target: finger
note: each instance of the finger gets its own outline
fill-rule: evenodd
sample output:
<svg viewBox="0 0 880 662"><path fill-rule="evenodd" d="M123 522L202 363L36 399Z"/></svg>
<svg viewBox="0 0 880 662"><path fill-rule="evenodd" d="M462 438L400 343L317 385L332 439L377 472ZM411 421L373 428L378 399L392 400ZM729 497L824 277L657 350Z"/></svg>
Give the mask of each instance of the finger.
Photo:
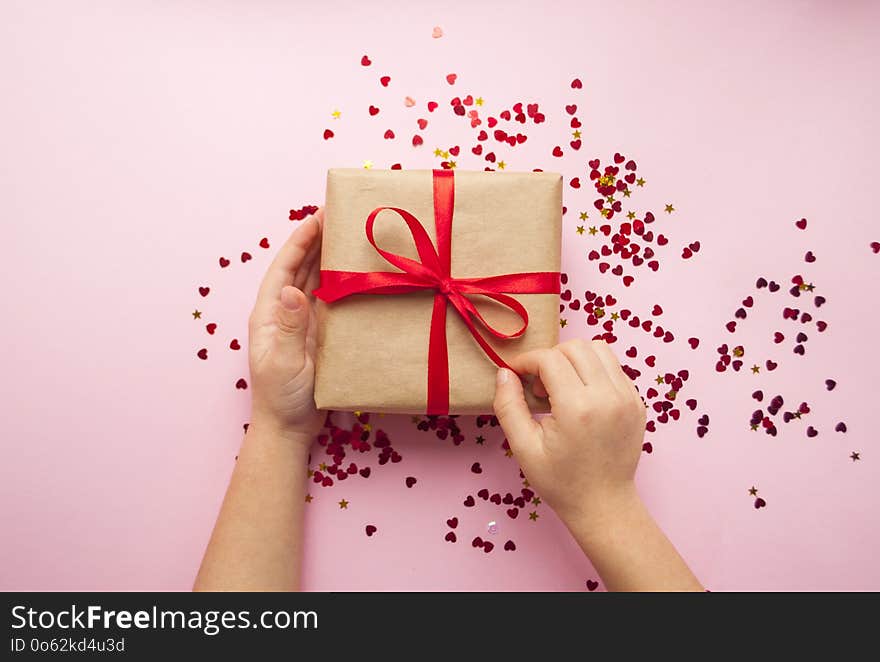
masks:
<svg viewBox="0 0 880 662"><path fill-rule="evenodd" d="M532 374L539 377L551 400L551 406L554 401L558 403L570 395L583 389L584 384L565 355L557 349L538 349L520 354L508 362L510 367L518 372Z"/></svg>
<svg viewBox="0 0 880 662"><path fill-rule="evenodd" d="M321 232L322 210L319 209L316 213L301 224L292 234L281 248L268 269L259 290L257 299L258 303L263 302L274 302L278 300L283 287L292 284L295 274L305 258L309 249Z"/></svg>
<svg viewBox="0 0 880 662"><path fill-rule="evenodd" d="M526 458L538 448L543 430L540 425L533 417L524 397L523 386L519 377L511 371L505 368L500 368L497 374L495 395L493 405L494 412L500 424L515 455L520 458Z"/></svg>
<svg viewBox="0 0 880 662"><path fill-rule="evenodd" d="M602 340L597 340L592 342L593 349L595 354L602 364L610 380L618 390L625 394L631 394L635 397L641 400L634 383L623 371L616 356L607 343Z"/></svg>
<svg viewBox="0 0 880 662"><path fill-rule="evenodd" d="M603 363L592 348L591 343L582 339L575 339L558 345L558 349L568 358L581 380L589 386L598 387L603 386L611 386L610 379Z"/></svg>
<svg viewBox="0 0 880 662"><path fill-rule="evenodd" d="M548 397L548 393L541 380L540 377L536 377L532 380L531 387L532 391L535 396L540 398L544 398Z"/></svg>
<svg viewBox="0 0 880 662"><path fill-rule="evenodd" d="M309 314L309 321L307 330L306 345L306 354L314 360L316 355L317 335L317 316L314 301L310 299L308 294L306 294L308 305L310 309Z"/></svg>
<svg viewBox="0 0 880 662"><path fill-rule="evenodd" d="M316 258L308 267L303 267L302 271L305 277L305 280L301 288L306 295L312 300L314 300L313 291L320 286L320 277L321 257L320 246Z"/></svg>
<svg viewBox="0 0 880 662"><path fill-rule="evenodd" d="M306 286L311 274L319 269L321 257L322 241L320 234L316 241L311 245L301 266L297 270L292 284L303 291L307 296L311 296L311 290Z"/></svg>
<svg viewBox="0 0 880 662"><path fill-rule="evenodd" d="M277 330L275 341L277 348L286 355L292 357L298 365L305 365L306 352L310 315L310 306L307 299L302 291L292 286L286 286L282 290L275 310Z"/></svg>

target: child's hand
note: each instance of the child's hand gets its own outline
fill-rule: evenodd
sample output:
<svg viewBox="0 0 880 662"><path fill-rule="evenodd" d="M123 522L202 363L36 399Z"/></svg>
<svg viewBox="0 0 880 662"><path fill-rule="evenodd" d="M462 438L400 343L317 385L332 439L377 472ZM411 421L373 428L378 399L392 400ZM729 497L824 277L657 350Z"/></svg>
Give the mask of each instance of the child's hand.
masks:
<svg viewBox="0 0 880 662"><path fill-rule="evenodd" d="M264 277L249 322L249 360L253 391L252 402L252 424L267 428L272 432L301 442L306 445L310 444L322 425L323 415L316 409L314 399L314 357L316 338L316 318L312 293L319 283L320 252L323 211L319 210L315 215L303 221L279 251Z"/></svg>
<svg viewBox="0 0 880 662"><path fill-rule="evenodd" d="M552 349L536 350L519 355L509 363L517 372L538 375L532 387L537 396L549 395L552 412L538 422L532 416L523 396L523 386L517 375L506 369L499 369L494 406L495 412L526 477L541 496L569 526L591 527L593 523L609 514L607 510L628 506L636 496L633 479L641 451L646 419L645 407L631 380L622 370L615 356L604 341L571 340Z"/></svg>

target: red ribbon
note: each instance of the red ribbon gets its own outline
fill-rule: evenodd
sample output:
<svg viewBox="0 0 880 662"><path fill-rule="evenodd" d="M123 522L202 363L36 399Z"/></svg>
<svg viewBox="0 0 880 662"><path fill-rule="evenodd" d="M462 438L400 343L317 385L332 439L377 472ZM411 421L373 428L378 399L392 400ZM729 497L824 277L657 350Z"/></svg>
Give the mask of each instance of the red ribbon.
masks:
<svg viewBox="0 0 880 662"><path fill-rule="evenodd" d="M358 272L321 270L321 285L312 294L328 303L356 294L401 294L430 289L436 290L430 329L428 359L427 414L447 414L449 403L449 381L446 333L446 307L447 300L458 311L468 329L484 351L498 367L510 367L493 349L477 328L474 321L478 321L495 337L506 339L522 336L528 325L528 313L519 301L503 293L537 293L558 294L560 290L560 272L535 272L508 274L477 278L452 278L451 273L451 243L454 202L454 176L452 170L433 170L433 200L437 245L436 252L427 232L419 220L406 210L395 207L377 207L368 216L365 229L368 240L380 255L403 272ZM374 240L373 227L376 217L384 210L394 211L405 221L413 237L420 262L380 249ZM523 321L522 328L507 335L492 327L466 295L484 295L512 309Z"/></svg>

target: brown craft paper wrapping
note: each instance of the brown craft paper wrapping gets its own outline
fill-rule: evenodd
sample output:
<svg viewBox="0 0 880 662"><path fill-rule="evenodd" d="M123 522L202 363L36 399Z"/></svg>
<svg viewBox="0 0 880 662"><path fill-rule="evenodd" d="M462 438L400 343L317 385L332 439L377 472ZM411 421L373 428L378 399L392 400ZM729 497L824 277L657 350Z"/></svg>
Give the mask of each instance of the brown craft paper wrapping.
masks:
<svg viewBox="0 0 880 662"><path fill-rule="evenodd" d="M315 399L319 409L397 413L425 413L427 396L428 344L434 292L429 290L401 295L353 295L330 304L317 300L318 322ZM509 273L560 270L562 193L561 175L549 173L456 172L455 170L454 211L452 223L451 275L458 278L479 277ZM387 171L360 169L332 169L328 171L321 263L323 270L370 271L399 271L376 252L365 235L365 221L372 210L383 205L405 208L419 219L436 247L432 171ZM497 367L481 349L454 308L448 304L446 323L450 381L449 414L491 414ZM559 335L559 296L555 294L514 294L529 313L529 325L523 337L499 340L477 324L493 348L506 360L524 351L555 346ZM393 211L383 211L376 219L373 236L383 250L419 260L412 237L404 221ZM519 316L484 296L471 297L488 322L506 334L522 326ZM526 387L526 399L534 412L549 412L548 400L534 397Z"/></svg>

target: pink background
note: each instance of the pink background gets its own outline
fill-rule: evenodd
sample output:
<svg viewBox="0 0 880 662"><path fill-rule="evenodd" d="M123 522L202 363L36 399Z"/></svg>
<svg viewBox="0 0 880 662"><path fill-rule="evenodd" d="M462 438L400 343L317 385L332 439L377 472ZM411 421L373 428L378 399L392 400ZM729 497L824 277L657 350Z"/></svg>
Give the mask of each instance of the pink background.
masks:
<svg viewBox="0 0 880 662"><path fill-rule="evenodd" d="M878 5L870 2L558 2L402 3L388 2L6 2L0 7L0 181L3 296L0 503L0 589L189 589L236 455L249 402L232 384L247 373L245 352L228 350L230 338L246 339L246 319L261 272L292 226L287 210L321 201L326 167L400 163L409 168L438 167L432 148L462 144L459 167L480 169L486 162L471 155L472 133L448 111L451 96L472 93L486 98L485 115L519 102L540 102L548 122L528 128L529 142L504 154L512 170L542 167L587 180L587 160L621 152L636 159L648 185L638 191L638 210L653 209L670 241L657 274L642 269L629 289L585 259L595 238L575 233L577 210L594 212L590 187L566 190L564 268L577 298L587 289L611 293L645 318L656 302L677 340L666 345L639 331L620 330L619 352L636 343L640 355L657 354L659 370L690 370L687 392L700 406L648 436L655 449L639 465L640 490L658 520L708 588L725 589L880 589L875 396L878 259L868 245L879 238L876 208ZM372 420L389 432L404 461L375 468L371 478L310 490L304 586L309 589L581 589L597 575L545 505L536 523L481 502L467 510L461 500L484 486L502 492L519 487L515 462L502 455L497 427L477 447L473 419L461 421L467 440L457 447L416 430L408 416ZM792 275L802 273L825 297L826 333L811 332L804 358L772 342ZM748 430L754 388L784 395L788 407L807 400L818 436L806 438L804 420L781 426L777 438ZM771 357L780 364L773 374L715 373L715 347L722 342L747 345L747 366ZM578 103L584 147L555 160L549 150L570 140L565 104ZM428 98L440 102L418 150L408 142ZM759 302L733 337L723 327L749 293ZM563 338L593 334L582 316L569 312ZM783 283L776 296L753 289L760 274ZM491 555L469 545L475 534L497 542ZM458 544L443 542L451 516L459 516ZM679 259L681 246L698 239L702 250L690 260ZM696 417L710 414L710 433L697 439ZM204 334L205 320L219 323L217 336ZM768 506L753 508L752 484ZM378 122L366 114L370 103L382 107ZM234 260L227 270L216 266L220 254ZM517 540L515 553L500 549L507 538ZM702 339L696 352L684 342L690 335ZM255 257L244 266L237 256L246 249ZM805 232L792 224L803 216L810 221ZM494 537L485 530L491 519L501 528ZM386 90L376 80L385 73L393 78ZM273 249L256 247L265 235ZM847 434L832 430L843 419Z"/></svg>

